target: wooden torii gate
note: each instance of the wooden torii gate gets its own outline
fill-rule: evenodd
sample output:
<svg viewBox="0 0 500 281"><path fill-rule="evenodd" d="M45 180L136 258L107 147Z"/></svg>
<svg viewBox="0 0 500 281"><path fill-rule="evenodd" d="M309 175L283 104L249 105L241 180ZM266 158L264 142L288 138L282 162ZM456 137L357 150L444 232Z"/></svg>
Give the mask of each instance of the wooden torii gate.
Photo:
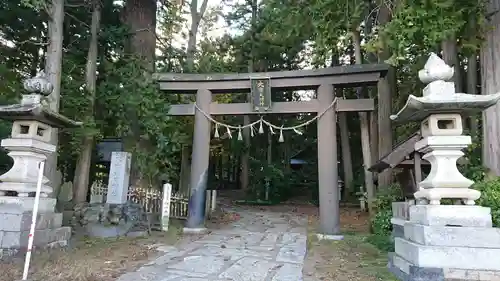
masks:
<svg viewBox="0 0 500 281"><path fill-rule="evenodd" d="M155 74L155 79L159 82L160 89L168 93L187 94L196 94L196 104L177 104L170 107L169 115L178 116L195 115L190 185L189 214L185 232L198 232L204 230L205 195L209 166L209 155L211 132L211 121L203 114L220 115L281 114L286 113L317 113L327 111L317 120L318 142L318 162L320 218L320 233L328 235L340 234L340 223L337 156L336 112L357 112L374 110L374 101L370 99L338 99L334 107L329 107L335 99L334 87L351 87L375 85L387 72L388 66L381 64L368 64L333 67L313 70L307 70L272 72L228 74L191 74L163 73ZM271 90L317 90L317 99L307 101L271 102ZM220 104L212 101L212 94L225 93L246 93L251 92L251 101L246 103L236 103Z"/></svg>

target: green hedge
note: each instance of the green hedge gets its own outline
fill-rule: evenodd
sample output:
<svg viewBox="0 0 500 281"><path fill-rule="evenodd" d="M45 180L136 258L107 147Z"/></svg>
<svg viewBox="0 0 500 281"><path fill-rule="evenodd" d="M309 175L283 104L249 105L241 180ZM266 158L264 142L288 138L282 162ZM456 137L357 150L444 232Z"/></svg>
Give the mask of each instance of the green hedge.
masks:
<svg viewBox="0 0 500 281"><path fill-rule="evenodd" d="M500 227L500 177L492 180L488 180L481 182L476 183L473 187L475 189L481 191L481 197L476 202L478 205L491 208L491 213L494 227Z"/></svg>

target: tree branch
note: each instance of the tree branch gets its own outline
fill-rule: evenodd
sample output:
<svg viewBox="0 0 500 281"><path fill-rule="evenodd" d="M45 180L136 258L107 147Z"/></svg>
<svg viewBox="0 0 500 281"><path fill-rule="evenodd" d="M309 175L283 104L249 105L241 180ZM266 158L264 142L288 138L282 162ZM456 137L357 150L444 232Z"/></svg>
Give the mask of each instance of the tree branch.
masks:
<svg viewBox="0 0 500 281"><path fill-rule="evenodd" d="M46 42L41 42L35 41L31 39L27 39L29 40L26 40L18 42L14 42L15 45L22 45L28 43L39 46L46 46L50 43Z"/></svg>
<svg viewBox="0 0 500 281"><path fill-rule="evenodd" d="M163 41L164 40L160 38L156 32L155 31L155 35L157 40L160 44L161 45L166 49L170 48L169 47L169 45Z"/></svg>
<svg viewBox="0 0 500 281"><path fill-rule="evenodd" d="M168 48L169 45L168 44L164 42L164 40L160 38L156 32L154 32L156 39L164 48ZM129 33L129 34L133 34L141 32L152 32L151 29L147 28L141 28Z"/></svg>
<svg viewBox="0 0 500 281"><path fill-rule="evenodd" d="M200 10L198 14L198 18L201 22L202 17L203 18L208 5L208 0L203 0Z"/></svg>
<svg viewBox="0 0 500 281"><path fill-rule="evenodd" d="M88 28L90 28L90 26L73 15L67 12L65 12L65 14L81 24Z"/></svg>
<svg viewBox="0 0 500 281"><path fill-rule="evenodd" d="M47 15L49 20L52 20L52 16L50 4L47 3L49 2L44 2L40 5L42 5L42 9L44 10Z"/></svg>

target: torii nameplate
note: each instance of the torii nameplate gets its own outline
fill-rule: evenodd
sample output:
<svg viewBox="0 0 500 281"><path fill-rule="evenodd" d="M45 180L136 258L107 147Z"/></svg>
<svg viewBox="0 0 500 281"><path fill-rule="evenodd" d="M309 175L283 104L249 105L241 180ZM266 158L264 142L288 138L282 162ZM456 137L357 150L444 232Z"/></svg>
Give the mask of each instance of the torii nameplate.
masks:
<svg viewBox="0 0 500 281"><path fill-rule="evenodd" d="M264 112L268 111L272 108L271 95L271 87L270 78L264 78L258 77L260 78L250 78L251 84L251 102L253 105L253 109L257 112Z"/></svg>

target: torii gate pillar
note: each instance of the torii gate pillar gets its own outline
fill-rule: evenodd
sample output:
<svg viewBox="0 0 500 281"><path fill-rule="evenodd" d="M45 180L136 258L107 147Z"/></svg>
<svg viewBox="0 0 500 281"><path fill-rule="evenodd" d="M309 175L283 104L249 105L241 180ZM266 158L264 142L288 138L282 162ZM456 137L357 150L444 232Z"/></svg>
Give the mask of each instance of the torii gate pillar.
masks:
<svg viewBox="0 0 500 281"><path fill-rule="evenodd" d="M202 233L206 231L204 224L205 216L205 205L209 163L211 127L211 121L199 110L195 110L192 157L190 184L190 194L188 206L188 219L185 227L183 231L186 233ZM212 98L212 92L206 89L198 89L196 96L196 103L198 107L206 113L210 113L210 106Z"/></svg>
<svg viewBox="0 0 500 281"><path fill-rule="evenodd" d="M339 235L340 231L339 214L338 169L337 150L336 110L334 105L328 109L317 121L317 132L318 136L317 140L318 148L318 177L319 195L320 233L323 235ZM329 106L331 105L335 97L333 85L323 84L317 89L317 96L320 106L319 114Z"/></svg>

